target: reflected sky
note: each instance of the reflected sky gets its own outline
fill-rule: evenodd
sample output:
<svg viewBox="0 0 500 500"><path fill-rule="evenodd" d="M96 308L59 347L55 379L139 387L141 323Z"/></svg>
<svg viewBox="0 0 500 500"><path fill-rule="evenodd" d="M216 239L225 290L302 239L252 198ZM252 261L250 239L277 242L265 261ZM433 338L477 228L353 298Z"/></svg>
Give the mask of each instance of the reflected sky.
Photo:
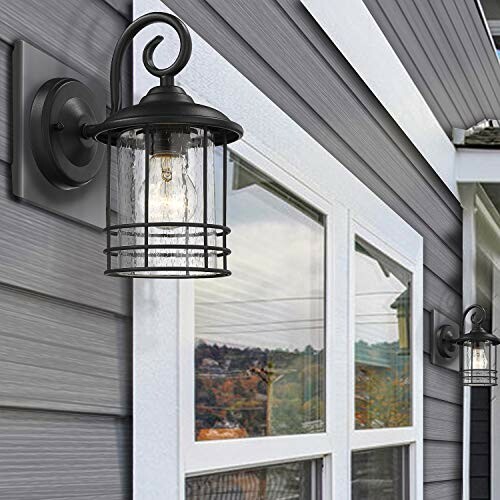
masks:
<svg viewBox="0 0 500 500"><path fill-rule="evenodd" d="M356 313L356 340L361 340L371 344L387 342L391 343L399 340L399 333L396 308L392 307L397 299L408 289L408 282L394 275L391 269L382 265L370 255L357 251L355 267ZM409 281L409 273L402 271L401 275L408 274Z"/></svg>
<svg viewBox="0 0 500 500"><path fill-rule="evenodd" d="M249 170L245 171L245 186L237 186L238 167L230 163L228 175L233 189L228 192L228 222L233 230L227 241L232 252L228 262L233 275L227 278L196 283L196 336L198 341L244 347L254 346L266 349L302 350L308 345L318 350L324 347L324 226L306 213L284 199L288 194L280 196L258 184L260 180L256 177L253 184L249 178Z"/></svg>

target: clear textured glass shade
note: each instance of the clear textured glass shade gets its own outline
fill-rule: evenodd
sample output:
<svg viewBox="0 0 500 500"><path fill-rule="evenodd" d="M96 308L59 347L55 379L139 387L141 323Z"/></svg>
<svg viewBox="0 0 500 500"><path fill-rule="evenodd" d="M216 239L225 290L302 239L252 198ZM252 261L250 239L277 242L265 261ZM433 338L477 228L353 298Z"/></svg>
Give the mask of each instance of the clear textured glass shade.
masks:
<svg viewBox="0 0 500 500"><path fill-rule="evenodd" d="M211 131L202 129L185 127L129 130L120 135L117 141L118 163L116 182L117 202L116 224L111 226L112 250L108 256L108 269L115 270L114 274L136 277L204 277L227 274L225 241L226 229L222 226L216 226L215 213L215 189L214 144ZM223 259L223 269L219 267Z"/></svg>
<svg viewBox="0 0 500 500"><path fill-rule="evenodd" d="M497 384L497 370L496 347L489 341L474 341L470 340L463 343L460 347L462 351L461 356L463 384L467 386L493 386Z"/></svg>

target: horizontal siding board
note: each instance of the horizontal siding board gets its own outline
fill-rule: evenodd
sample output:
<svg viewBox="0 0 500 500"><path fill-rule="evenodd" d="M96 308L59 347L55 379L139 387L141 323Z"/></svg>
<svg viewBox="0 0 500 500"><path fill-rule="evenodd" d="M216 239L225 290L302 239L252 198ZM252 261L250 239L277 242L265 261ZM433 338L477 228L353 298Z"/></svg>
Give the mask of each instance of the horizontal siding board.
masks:
<svg viewBox="0 0 500 500"><path fill-rule="evenodd" d="M3 218L3 241L0 247L0 282L85 305L125 315L130 315L131 285L129 280L109 278L103 275L105 267L105 258L101 251L105 248L105 238L104 233L55 216L45 211L14 200L10 193L11 189L10 171L7 165L0 162L0 212Z"/></svg>
<svg viewBox="0 0 500 500"><path fill-rule="evenodd" d="M131 323L129 319L81 308L45 297L10 288L0 287L0 402L0 406L7 406L124 415L130 413L131 383Z"/></svg>
<svg viewBox="0 0 500 500"><path fill-rule="evenodd" d="M452 288L436 274L425 267L423 279L424 283L424 306L425 310L430 311L437 309L441 311L455 321L460 322L462 311L462 297L456 290Z"/></svg>
<svg viewBox="0 0 500 500"><path fill-rule="evenodd" d="M470 477L470 490L471 494L470 499L473 500L491 500L490 491L490 483L488 478L484 478Z"/></svg>
<svg viewBox="0 0 500 500"><path fill-rule="evenodd" d="M10 163L12 154L11 139L11 118L12 112L11 108L12 104L11 97L11 80L12 74L10 61L12 56L12 48L8 45L0 41L0 110L3 110L0 114L0 159Z"/></svg>
<svg viewBox="0 0 500 500"><path fill-rule="evenodd" d="M432 398L437 399L458 405L461 405L463 400L463 391L458 372L441 368L430 363L429 355L424 354L424 395Z"/></svg>
<svg viewBox="0 0 500 500"><path fill-rule="evenodd" d="M126 419L45 412L0 409L0 498L12 500L51 500L57 498L77 499L96 498L113 498L124 500L131 497L130 438L130 422Z"/></svg>
<svg viewBox="0 0 500 500"><path fill-rule="evenodd" d="M462 445L458 443L438 441L425 441L424 446L424 482L445 481L452 481L461 479L462 475Z"/></svg>
<svg viewBox="0 0 500 500"><path fill-rule="evenodd" d="M486 448L482 454L474 454L471 456L470 467L470 473L471 477L479 477L490 478L490 465L489 448Z"/></svg>
<svg viewBox="0 0 500 500"><path fill-rule="evenodd" d="M44 0L43 6L36 0L23 0L22 8L16 3L5 0L0 0L0 39L11 45L19 38L32 43L76 69L98 79L108 92L110 64L115 44L128 23L128 22L106 3L100 0L87 0L83 2L76 0ZM125 96L131 93L131 78L122 78ZM130 67L123 69L128 70L130 76Z"/></svg>
<svg viewBox="0 0 500 500"><path fill-rule="evenodd" d="M462 427L463 417L462 406L426 396L424 399L424 439L439 441L443 441L462 442Z"/></svg>
<svg viewBox="0 0 500 500"><path fill-rule="evenodd" d="M424 485L424 500L457 500L461 498L462 490L462 485L461 481L444 481L442 482L438 482L428 483Z"/></svg>
<svg viewBox="0 0 500 500"><path fill-rule="evenodd" d="M102 0L123 16L125 19L130 21L132 18L132 0Z"/></svg>

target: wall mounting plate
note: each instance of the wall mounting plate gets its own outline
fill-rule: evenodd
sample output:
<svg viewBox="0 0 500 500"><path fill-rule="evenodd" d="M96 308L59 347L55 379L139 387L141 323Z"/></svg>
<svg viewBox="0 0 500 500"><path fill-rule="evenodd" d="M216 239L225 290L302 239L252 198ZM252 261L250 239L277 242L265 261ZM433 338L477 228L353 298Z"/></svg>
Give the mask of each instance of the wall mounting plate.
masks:
<svg viewBox="0 0 500 500"><path fill-rule="evenodd" d="M443 331L455 337L458 337L460 333L460 327L456 322L437 310L433 310L431 313L430 332L431 339L430 346L431 362L435 365L447 368L459 372L459 349L457 345L451 353L452 357L447 357L438 349L437 338Z"/></svg>
<svg viewBox="0 0 500 500"><path fill-rule="evenodd" d="M15 42L13 57L13 130L14 137L12 175L13 193L22 200L57 214L101 229L105 227L106 201L106 176L104 144L85 144L84 140L77 146L73 143L81 140L75 134L78 121L74 111L89 115L98 122L105 120L106 106L106 92L98 82L78 72L52 56L22 40ZM48 107L37 109L40 99L40 90L46 82L56 79L70 79L77 82L58 90ZM69 128L60 123L61 131L46 129L47 122L60 117L69 124ZM38 126L44 134L38 141L33 140L32 129ZM48 180L50 172L54 172L53 183ZM89 150L93 153L91 161L87 161ZM76 95L65 96L64 92L76 92Z"/></svg>

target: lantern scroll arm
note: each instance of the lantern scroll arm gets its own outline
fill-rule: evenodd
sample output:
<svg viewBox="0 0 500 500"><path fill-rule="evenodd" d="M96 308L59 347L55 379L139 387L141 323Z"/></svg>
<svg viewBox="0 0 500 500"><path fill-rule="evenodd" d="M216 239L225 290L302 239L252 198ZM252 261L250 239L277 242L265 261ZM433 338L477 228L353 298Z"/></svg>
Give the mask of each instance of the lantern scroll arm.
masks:
<svg viewBox="0 0 500 500"><path fill-rule="evenodd" d="M164 86L173 84L173 79L187 64L192 54L192 40L187 26L178 18L170 14L162 12L154 12L139 17L125 29L117 43L112 58L110 76L111 106L111 115L120 110L122 105L121 70L124 54L135 36L143 29L152 24L162 22L174 28L180 38L180 48L178 56L168 68L159 68L154 64L153 55L156 47L165 39L161 36L156 36L146 45L143 51L143 63L147 71L160 78L160 84ZM85 138L94 137L100 129L102 124L85 124L82 129L82 133Z"/></svg>

